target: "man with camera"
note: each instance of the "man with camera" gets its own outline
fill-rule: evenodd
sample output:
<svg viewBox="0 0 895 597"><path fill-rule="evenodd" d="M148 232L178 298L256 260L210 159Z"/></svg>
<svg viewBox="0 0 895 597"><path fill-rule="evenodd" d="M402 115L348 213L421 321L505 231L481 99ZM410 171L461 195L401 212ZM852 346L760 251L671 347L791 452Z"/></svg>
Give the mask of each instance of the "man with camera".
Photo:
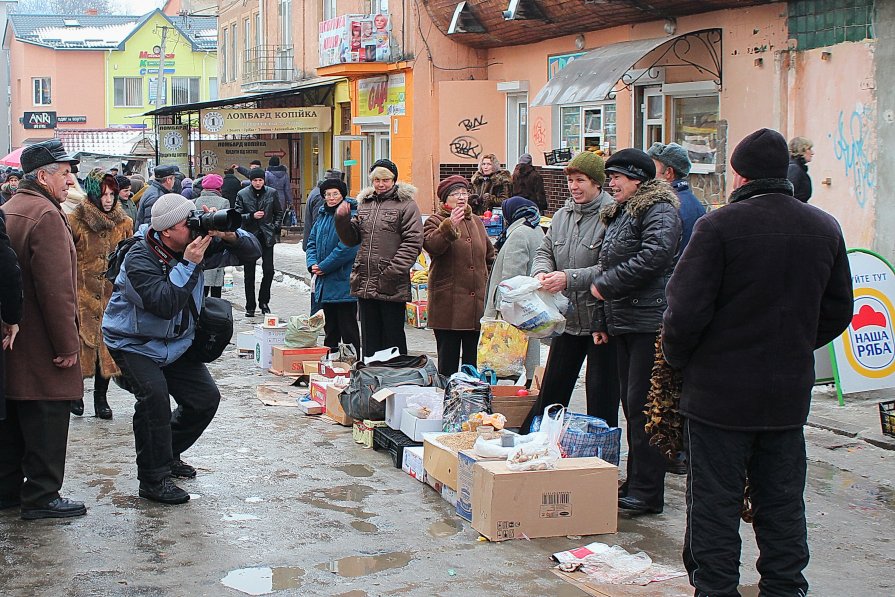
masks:
<svg viewBox="0 0 895 597"><path fill-rule="evenodd" d="M189 500L189 494L174 484L171 477L194 478L196 470L181 460L181 454L194 444L214 417L220 400L220 393L205 364L187 354L195 335L197 306L202 308L204 289L203 270L256 260L262 252L255 237L238 228L240 220L235 212L196 212L193 202L177 194L169 193L160 197L152 207L150 227L142 226L138 232L143 238L128 251L115 281L113 293L103 319L103 336L109 350L122 372L122 386L134 393L136 400L133 422L140 496L161 503L180 504ZM171 413L169 394L179 406Z"/></svg>

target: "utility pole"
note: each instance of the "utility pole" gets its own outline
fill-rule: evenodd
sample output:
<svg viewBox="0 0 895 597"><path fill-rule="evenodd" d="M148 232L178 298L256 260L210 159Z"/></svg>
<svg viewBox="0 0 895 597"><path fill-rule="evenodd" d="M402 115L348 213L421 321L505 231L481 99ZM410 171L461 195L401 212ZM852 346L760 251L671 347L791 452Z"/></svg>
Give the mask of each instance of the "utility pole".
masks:
<svg viewBox="0 0 895 597"><path fill-rule="evenodd" d="M156 85L156 92L155 105L157 111L161 106L162 95L165 89L164 69L166 52L165 48L166 44L167 27L163 25L162 29L160 46L158 46L159 62Z"/></svg>

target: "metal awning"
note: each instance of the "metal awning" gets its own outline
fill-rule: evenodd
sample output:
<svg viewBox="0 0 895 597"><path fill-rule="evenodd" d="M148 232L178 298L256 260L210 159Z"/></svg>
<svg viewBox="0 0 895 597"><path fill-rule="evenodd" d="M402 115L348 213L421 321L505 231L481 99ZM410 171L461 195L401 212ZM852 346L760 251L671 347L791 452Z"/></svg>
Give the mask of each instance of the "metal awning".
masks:
<svg viewBox="0 0 895 597"><path fill-rule="evenodd" d="M656 66L691 66L711 75L720 82L720 54L714 51L714 45L720 43L720 30L701 30L674 37L664 37L621 42L594 49L571 61L539 91L531 106L541 106L603 101L610 98L613 92L617 91L616 86L634 66L648 54L665 44L670 44L669 49L646 70ZM678 43L696 39L707 48L714 65L700 65L686 58L690 45L682 52L677 49ZM660 65L660 61L669 53L677 60L683 62Z"/></svg>

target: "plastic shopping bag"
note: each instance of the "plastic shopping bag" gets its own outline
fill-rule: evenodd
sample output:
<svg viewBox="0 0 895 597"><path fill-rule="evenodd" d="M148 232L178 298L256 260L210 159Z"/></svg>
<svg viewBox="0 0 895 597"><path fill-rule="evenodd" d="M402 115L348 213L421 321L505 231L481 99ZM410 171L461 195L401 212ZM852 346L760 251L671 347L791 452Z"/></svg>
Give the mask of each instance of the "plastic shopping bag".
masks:
<svg viewBox="0 0 895 597"><path fill-rule="evenodd" d="M287 326L284 343L287 348L306 348L316 346L319 333L323 328L325 323L325 316L323 310L319 310L311 316L292 316Z"/></svg>
<svg viewBox="0 0 895 597"><path fill-rule="evenodd" d="M544 470L555 468L557 461L562 457L559 442L563 429L565 408L558 404L554 404L545 408L540 432L530 433L528 437L535 436L528 442L514 448L507 458L507 470L518 471ZM555 409L555 414L551 415L551 409Z"/></svg>
<svg viewBox="0 0 895 597"><path fill-rule="evenodd" d="M456 433L463 430L463 422L469 420L470 415L479 412L491 413L491 385L465 373L455 373L450 377L445 390L443 413L444 418L443 431Z"/></svg>
<svg viewBox="0 0 895 597"><path fill-rule="evenodd" d="M477 362L480 367L492 369L498 377L505 378L509 377L516 378L525 372L525 364L529 340L525 333L502 320L498 319L484 318L481 322L481 331L477 351Z"/></svg>
<svg viewBox="0 0 895 597"><path fill-rule="evenodd" d="M621 437L621 429L617 427L610 427L604 420L599 418L577 413L566 412L562 434L560 438L560 446L564 457L570 458L579 457L598 457L609 463L618 466L620 457ZM541 423L541 416L535 416L531 425L531 431L538 431Z"/></svg>
<svg viewBox="0 0 895 597"><path fill-rule="evenodd" d="M500 298L497 308L503 319L532 338L545 338L559 335L564 331L566 323L564 313L568 309L569 301L562 293L551 293L541 290L540 282L529 276L516 276L503 281L499 284Z"/></svg>

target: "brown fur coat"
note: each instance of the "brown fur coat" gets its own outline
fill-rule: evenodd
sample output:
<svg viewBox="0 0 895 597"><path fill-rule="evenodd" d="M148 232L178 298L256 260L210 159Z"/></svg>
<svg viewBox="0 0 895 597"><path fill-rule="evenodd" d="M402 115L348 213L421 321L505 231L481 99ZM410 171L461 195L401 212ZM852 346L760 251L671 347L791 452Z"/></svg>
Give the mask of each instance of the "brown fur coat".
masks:
<svg viewBox="0 0 895 597"><path fill-rule="evenodd" d="M104 274L108 265L107 258L121 240L131 236L133 228L132 221L117 202L111 213L105 214L89 201L84 200L68 217L77 253L77 293L80 324L80 360L83 377L94 377L98 356L101 375L106 378L120 373L103 342L101 328L103 313L112 293L112 283L105 279Z"/></svg>

